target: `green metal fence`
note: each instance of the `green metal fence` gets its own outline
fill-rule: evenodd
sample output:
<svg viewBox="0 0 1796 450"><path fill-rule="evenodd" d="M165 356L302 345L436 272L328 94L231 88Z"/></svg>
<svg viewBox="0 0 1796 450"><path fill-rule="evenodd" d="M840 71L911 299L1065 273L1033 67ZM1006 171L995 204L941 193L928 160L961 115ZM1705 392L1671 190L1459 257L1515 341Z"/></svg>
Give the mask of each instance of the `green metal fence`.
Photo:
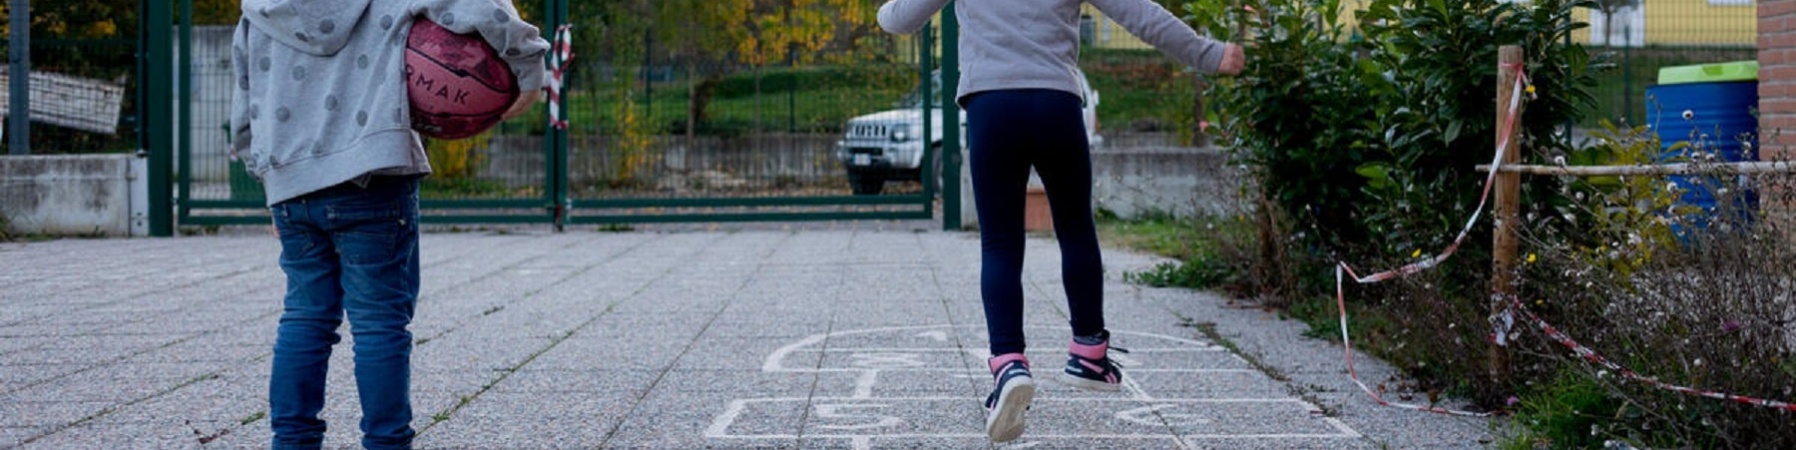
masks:
<svg viewBox="0 0 1796 450"><path fill-rule="evenodd" d="M564 131L550 126L547 105L473 139L426 142L434 172L421 191L426 222L547 223L555 224L890 219L932 219L937 188L914 179L890 181L886 195L851 195L844 166L835 151L850 117L895 108L901 96L916 88L924 67L926 39L889 36L872 25L873 5L845 1L843 14L859 14L859 25L830 29L828 37L765 52L783 58L743 58L743 40L763 38L750 33L733 34L699 44L680 37L707 33L709 24L643 20L632 25L606 21L605 9L653 18L674 14L661 2L572 3L564 0L544 0L525 15L550 35L563 22L572 26L574 60L568 70L563 105L569 125ZM183 225L267 223L261 188L228 153L229 26L183 26L180 66L190 75L175 101L182 106L177 168L178 221ZM923 92L933 99L940 87L925 86ZM583 13L569 20L569 5ZM784 12L758 11L771 18Z"/></svg>
<svg viewBox="0 0 1796 450"><path fill-rule="evenodd" d="M851 19L835 21L825 36L798 43L772 42L770 26L754 19L721 29L672 9L694 7L680 2L643 2L633 5L587 6L570 20L576 33L576 67L569 80L566 181L571 223L906 218L931 218L934 191L918 177L888 181L885 195L851 196L847 170L836 151L851 117L900 108L899 100L920 82L921 38L890 36L873 26L873 2L840 2L830 14ZM787 11L742 11L792 28L820 25L777 22L791 16ZM673 19L619 24L620 15Z"/></svg>
<svg viewBox="0 0 1796 450"><path fill-rule="evenodd" d="M1597 100L1594 108L1586 112L1583 126L1595 126L1601 120L1641 125L1647 111L1644 89L1657 84L1657 72L1664 67L1732 61L1755 60L1757 56L1757 0L1680 0L1674 1L1606 0L1598 3L1607 9L1590 10L1584 18L1590 25L1588 32L1580 32L1576 39L1586 44L1593 54L1612 66L1592 73L1598 81L1593 93Z"/></svg>

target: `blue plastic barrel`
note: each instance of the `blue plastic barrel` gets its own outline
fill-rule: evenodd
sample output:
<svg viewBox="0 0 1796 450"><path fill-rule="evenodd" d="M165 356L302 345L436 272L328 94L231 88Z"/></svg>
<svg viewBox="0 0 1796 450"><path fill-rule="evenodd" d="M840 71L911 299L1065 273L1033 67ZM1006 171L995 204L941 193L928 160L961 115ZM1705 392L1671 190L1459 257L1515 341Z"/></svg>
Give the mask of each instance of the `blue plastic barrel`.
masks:
<svg viewBox="0 0 1796 450"><path fill-rule="evenodd" d="M1662 142L1661 163L1696 162L1723 162L1758 161L1758 156L1757 81L1731 81L1664 84L1647 88L1648 125ZM1681 237L1691 229L1706 229L1719 211L1741 224L1751 223L1758 208L1758 194L1744 177L1725 177L1702 175L1670 176L1670 180L1682 192L1678 204L1699 208L1702 213L1689 215L1672 229ZM1680 143L1690 144L1677 150L1671 149Z"/></svg>

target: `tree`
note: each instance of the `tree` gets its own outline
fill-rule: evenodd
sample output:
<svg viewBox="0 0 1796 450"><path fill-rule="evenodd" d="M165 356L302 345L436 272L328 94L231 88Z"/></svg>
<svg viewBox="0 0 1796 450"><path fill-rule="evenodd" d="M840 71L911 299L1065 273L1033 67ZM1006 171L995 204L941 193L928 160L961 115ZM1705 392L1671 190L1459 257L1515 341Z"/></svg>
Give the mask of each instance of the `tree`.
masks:
<svg viewBox="0 0 1796 450"><path fill-rule="evenodd" d="M136 30L138 0L89 0L85 1L33 2L30 10L32 27L31 31L34 38L80 39L93 39L130 38L129 32ZM0 16L11 18L10 2L0 2ZM11 32L9 20L0 20L0 35L9 36Z"/></svg>
<svg viewBox="0 0 1796 450"><path fill-rule="evenodd" d="M668 0L656 2L649 10L657 41L676 51L691 73L697 74L701 65L709 68L702 77L693 77L688 86L690 97L686 130L689 137L694 136L697 125L708 119L706 112L715 86L740 65L756 67L786 61L796 64L816 62L821 58L830 62L846 62L854 52L826 52L831 49L854 49L861 43L860 37L871 34L874 13L865 0Z"/></svg>

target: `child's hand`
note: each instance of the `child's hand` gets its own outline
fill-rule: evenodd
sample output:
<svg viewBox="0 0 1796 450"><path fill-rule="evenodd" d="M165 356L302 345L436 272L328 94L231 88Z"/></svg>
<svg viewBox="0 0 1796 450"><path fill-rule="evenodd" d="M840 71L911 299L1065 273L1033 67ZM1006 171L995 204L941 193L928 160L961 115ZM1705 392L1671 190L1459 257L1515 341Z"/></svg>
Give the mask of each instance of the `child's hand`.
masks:
<svg viewBox="0 0 1796 450"><path fill-rule="evenodd" d="M1226 44L1225 50L1217 72L1223 75L1237 75L1244 69L1245 63L1245 57L1243 48L1236 44Z"/></svg>
<svg viewBox="0 0 1796 450"><path fill-rule="evenodd" d="M502 116L501 121L509 120L528 112L541 98L542 94L542 90L529 90L521 92L513 104Z"/></svg>

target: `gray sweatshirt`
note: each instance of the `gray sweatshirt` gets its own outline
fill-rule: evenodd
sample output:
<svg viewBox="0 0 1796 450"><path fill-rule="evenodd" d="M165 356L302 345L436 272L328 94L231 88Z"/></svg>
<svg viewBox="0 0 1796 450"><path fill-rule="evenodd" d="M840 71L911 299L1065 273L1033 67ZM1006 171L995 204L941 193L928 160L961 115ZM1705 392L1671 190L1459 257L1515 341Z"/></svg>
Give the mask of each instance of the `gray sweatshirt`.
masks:
<svg viewBox="0 0 1796 450"><path fill-rule="evenodd" d="M242 17L233 36L233 66L236 82L232 104L233 152L265 185L268 206L370 174L422 174L431 171L420 140L410 127L409 105L404 78L404 46L415 17L423 16L457 33L478 32L502 54L517 77L520 92L542 88L543 56L549 47L537 28L520 20L510 0L242 0Z"/></svg>
<svg viewBox="0 0 1796 450"><path fill-rule="evenodd" d="M1214 73L1220 65L1225 45L1201 36L1162 7L1148 0L967 0L956 3L956 16L961 24L959 48L962 74L958 88L958 100L962 103L972 94L988 91L1018 89L1050 89L1079 94L1076 73L1079 45L1080 4L1088 2L1136 36L1179 62L1208 73ZM891 33L908 34L919 30L950 0L891 0L879 8L878 21L882 28Z"/></svg>

